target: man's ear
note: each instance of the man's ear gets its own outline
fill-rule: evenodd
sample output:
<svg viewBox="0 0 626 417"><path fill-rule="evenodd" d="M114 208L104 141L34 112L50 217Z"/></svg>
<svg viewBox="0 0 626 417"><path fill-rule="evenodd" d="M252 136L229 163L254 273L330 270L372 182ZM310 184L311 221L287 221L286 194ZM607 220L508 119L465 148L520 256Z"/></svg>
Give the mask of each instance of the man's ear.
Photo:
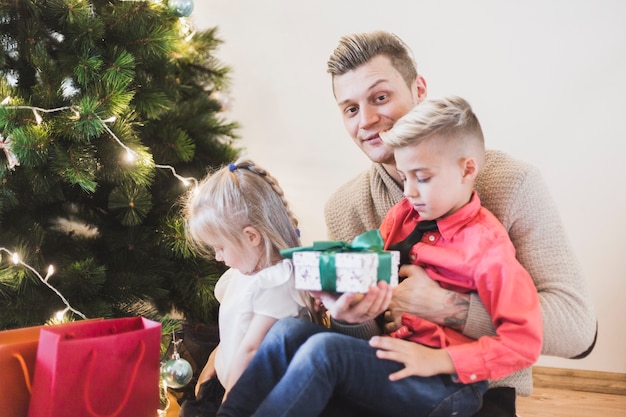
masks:
<svg viewBox="0 0 626 417"><path fill-rule="evenodd" d="M255 228L251 226L248 226L243 229L244 237L244 239L249 242L252 246L257 246L261 244L262 238L262 237L259 231Z"/></svg>
<svg viewBox="0 0 626 417"><path fill-rule="evenodd" d="M418 102L420 102L427 97L427 85L426 81L424 77L418 74L415 81L416 83L416 90L417 98Z"/></svg>
<svg viewBox="0 0 626 417"><path fill-rule="evenodd" d="M462 162L462 170L463 174L462 179L462 183L466 183L470 181L474 181L478 174L479 168L478 164L475 158L471 157L467 157Z"/></svg>

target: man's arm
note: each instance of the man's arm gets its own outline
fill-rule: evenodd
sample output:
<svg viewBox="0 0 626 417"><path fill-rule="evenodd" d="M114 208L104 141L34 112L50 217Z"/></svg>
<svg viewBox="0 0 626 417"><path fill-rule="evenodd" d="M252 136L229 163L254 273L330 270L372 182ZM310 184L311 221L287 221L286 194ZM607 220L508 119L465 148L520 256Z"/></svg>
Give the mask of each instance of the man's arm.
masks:
<svg viewBox="0 0 626 417"><path fill-rule="evenodd" d="M490 151L489 160L476 186L482 202L505 226L516 249L516 257L530 274L539 293L544 329L544 340L542 354L570 358L576 357L590 349L595 341L597 320L582 270L572 249L555 204L539 171L535 168L520 162L501 152ZM472 301L464 332L469 338L480 336L480 329L484 329L484 320Z"/></svg>
<svg viewBox="0 0 626 417"><path fill-rule="evenodd" d="M465 327L472 300L470 294L464 294L442 288L426 274L423 268L413 265L403 265L400 269L399 275L404 278L398 287L394 288L393 295L389 308L385 315L386 324L384 329L388 332L394 331L401 326L401 316L405 312L438 324L453 328L463 332ZM494 327L487 313L487 321L489 325L484 334L495 334ZM485 309L477 296L480 308Z"/></svg>

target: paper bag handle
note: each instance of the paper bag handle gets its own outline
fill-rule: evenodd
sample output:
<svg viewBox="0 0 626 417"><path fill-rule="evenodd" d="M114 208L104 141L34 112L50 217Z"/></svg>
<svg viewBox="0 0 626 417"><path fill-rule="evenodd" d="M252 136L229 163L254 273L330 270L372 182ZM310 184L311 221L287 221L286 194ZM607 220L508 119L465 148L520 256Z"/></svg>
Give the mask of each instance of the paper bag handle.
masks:
<svg viewBox="0 0 626 417"><path fill-rule="evenodd" d="M146 347L145 346L145 342L141 339L140 344L141 349L137 360L132 371L130 381L124 397L117 409L109 414L100 414L95 411L89 399L90 383L92 379L91 376L96 356L96 350L91 350L91 360L88 368L86 381L84 391L85 404L90 415L97 417L114 417L118 415L127 404L132 390L131 389L135 382L139 369L141 363L145 354Z"/></svg>
<svg viewBox="0 0 626 417"><path fill-rule="evenodd" d="M24 359L21 354L15 352L12 356L17 359L17 360L20 364L24 377L24 378L28 392L32 394L32 390L29 372L28 371L28 367Z"/></svg>

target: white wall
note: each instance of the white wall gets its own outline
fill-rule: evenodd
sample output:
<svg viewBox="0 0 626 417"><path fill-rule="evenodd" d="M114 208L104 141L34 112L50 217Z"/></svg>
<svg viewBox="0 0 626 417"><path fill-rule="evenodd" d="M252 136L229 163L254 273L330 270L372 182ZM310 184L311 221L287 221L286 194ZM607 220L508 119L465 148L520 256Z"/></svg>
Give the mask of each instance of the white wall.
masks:
<svg viewBox="0 0 626 417"><path fill-rule="evenodd" d="M624 308L626 304L626 183L626 2L619 0L485 1L418 1L324 0L312 1L276 0L196 0L192 18L198 28L218 27L218 36L224 41L217 56L233 69L228 117L242 125L240 132L248 156L278 177L301 223L303 243L326 239L322 210L327 197L338 186L368 166L368 162L345 133L332 96L326 63L340 36L350 32L383 29L395 32L412 47L421 73L427 78L431 97L457 93L470 101L482 122L488 147L502 149L541 168L560 210L575 249L586 272L600 321L600 335L596 350L586 359L578 361L542 357L540 365L626 373L626 332Z"/></svg>

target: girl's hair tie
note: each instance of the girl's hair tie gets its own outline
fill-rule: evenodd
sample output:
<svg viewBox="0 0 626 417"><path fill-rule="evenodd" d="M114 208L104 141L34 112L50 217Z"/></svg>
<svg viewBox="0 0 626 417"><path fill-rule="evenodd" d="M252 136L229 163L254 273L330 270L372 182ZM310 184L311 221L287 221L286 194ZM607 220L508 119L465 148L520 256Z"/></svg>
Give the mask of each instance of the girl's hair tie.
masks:
<svg viewBox="0 0 626 417"><path fill-rule="evenodd" d="M236 170L237 168L237 166L233 163L229 163L228 166L229 170L232 172Z"/></svg>

